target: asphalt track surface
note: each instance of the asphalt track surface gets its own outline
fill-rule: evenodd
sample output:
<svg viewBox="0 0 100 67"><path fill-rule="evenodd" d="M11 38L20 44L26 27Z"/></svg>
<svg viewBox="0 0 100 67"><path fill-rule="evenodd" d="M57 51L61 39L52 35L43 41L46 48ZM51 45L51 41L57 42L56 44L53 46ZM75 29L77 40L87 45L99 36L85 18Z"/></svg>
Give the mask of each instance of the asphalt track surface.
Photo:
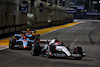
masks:
<svg viewBox="0 0 100 67"><path fill-rule="evenodd" d="M0 67L100 67L100 36L99 38L100 34L100 24L99 22L91 21L84 21L84 19L81 23L70 27L68 27L61 29L45 34L40 37L43 39L47 39L58 38L58 40L62 41L66 46L68 45L72 45L69 47L73 48L75 45L80 46L84 49L86 53L86 57L81 60L75 60L72 58L68 59L60 58L47 58L39 56L31 56L30 51L31 50L14 50L8 49L1 51L0 52ZM40 45L43 46L43 44Z"/></svg>

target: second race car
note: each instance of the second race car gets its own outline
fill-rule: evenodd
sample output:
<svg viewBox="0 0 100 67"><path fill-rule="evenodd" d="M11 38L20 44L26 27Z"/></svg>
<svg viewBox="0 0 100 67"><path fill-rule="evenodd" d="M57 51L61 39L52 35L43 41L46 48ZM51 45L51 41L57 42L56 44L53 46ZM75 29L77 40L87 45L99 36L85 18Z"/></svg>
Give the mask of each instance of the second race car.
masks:
<svg viewBox="0 0 100 67"><path fill-rule="evenodd" d="M40 35L39 34L35 35L32 35L32 32L36 33L34 32L36 31L28 31L30 30L26 31L21 31L21 34L17 34L13 35L16 37L14 38L10 38L9 41L9 47L10 49L19 48L25 48L26 50L26 48L30 49L32 46L32 44L36 42L37 41L38 41ZM30 33L31 32L31 35Z"/></svg>
<svg viewBox="0 0 100 67"><path fill-rule="evenodd" d="M84 53L81 47L79 47L75 46L74 49L69 49L71 48L67 47L61 42L56 39L51 40L50 43L47 39L47 41L45 40L44 42L48 42L48 44L45 45L41 50L41 55L49 58L50 57L67 57L65 58L74 57L76 59L80 60L81 59L84 57L85 57L85 51ZM37 49L35 49L36 45L35 48L34 45L32 49L31 48L31 53L33 56L35 51L33 51ZM40 50L39 47L38 49Z"/></svg>

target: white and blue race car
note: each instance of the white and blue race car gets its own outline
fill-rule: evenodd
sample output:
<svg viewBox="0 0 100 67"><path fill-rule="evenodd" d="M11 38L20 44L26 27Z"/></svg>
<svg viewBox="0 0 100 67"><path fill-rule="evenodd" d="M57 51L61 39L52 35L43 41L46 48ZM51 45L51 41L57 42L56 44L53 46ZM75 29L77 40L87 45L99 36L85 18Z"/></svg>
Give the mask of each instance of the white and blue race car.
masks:
<svg viewBox="0 0 100 67"><path fill-rule="evenodd" d="M39 38L40 35L39 34L35 35L29 34L29 32L22 31L24 32L21 34L17 34L13 35L16 37L14 38L10 38L9 41L9 48L12 49L17 48L21 48L30 49L32 46L32 44L36 43L36 42ZM33 30L33 32L34 32L34 31Z"/></svg>

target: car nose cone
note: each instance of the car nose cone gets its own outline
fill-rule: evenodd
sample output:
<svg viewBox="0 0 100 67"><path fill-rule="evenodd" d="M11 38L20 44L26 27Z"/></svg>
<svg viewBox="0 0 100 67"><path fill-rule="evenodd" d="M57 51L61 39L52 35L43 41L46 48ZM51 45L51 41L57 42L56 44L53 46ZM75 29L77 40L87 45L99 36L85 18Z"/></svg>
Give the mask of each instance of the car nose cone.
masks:
<svg viewBox="0 0 100 67"><path fill-rule="evenodd" d="M24 48L27 48L27 46L24 46Z"/></svg>

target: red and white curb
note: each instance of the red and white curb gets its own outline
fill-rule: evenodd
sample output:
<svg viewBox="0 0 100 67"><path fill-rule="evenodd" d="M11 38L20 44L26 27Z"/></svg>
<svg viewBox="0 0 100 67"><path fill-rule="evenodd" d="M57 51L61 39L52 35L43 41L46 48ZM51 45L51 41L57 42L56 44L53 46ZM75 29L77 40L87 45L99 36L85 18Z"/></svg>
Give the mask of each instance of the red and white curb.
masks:
<svg viewBox="0 0 100 67"><path fill-rule="evenodd" d="M0 51L10 48L9 47L8 45L0 45Z"/></svg>

